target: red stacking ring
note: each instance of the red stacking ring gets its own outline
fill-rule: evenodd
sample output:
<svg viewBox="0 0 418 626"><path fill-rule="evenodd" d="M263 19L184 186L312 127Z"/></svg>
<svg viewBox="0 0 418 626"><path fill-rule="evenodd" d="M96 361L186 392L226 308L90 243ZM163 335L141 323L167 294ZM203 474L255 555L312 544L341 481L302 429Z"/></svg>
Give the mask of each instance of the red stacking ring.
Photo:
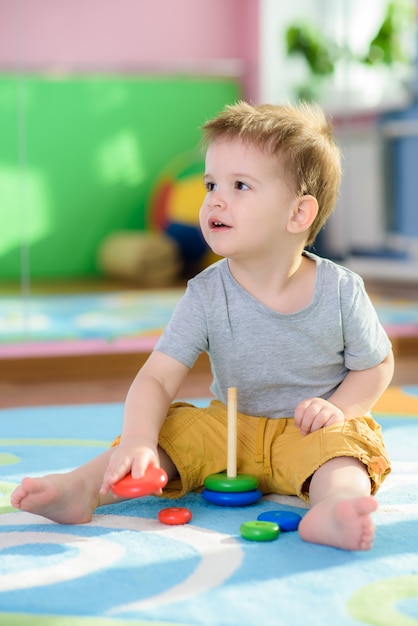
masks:
<svg viewBox="0 0 418 626"><path fill-rule="evenodd" d="M172 507L168 508L165 508L159 511L158 515L158 519L161 523L169 525L180 525L188 523L192 518L192 514L190 510L186 508L182 507Z"/></svg>

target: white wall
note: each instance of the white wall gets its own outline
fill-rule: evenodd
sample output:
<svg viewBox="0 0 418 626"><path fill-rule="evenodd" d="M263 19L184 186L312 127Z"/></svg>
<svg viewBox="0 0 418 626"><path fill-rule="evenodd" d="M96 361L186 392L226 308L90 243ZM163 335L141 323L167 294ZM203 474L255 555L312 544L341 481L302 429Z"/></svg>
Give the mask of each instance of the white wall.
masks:
<svg viewBox="0 0 418 626"><path fill-rule="evenodd" d="M320 104L335 118L336 138L343 153L343 178L339 198L334 214L328 222L324 234L325 252L340 258L350 253L353 248L375 251L385 246L388 239L386 223L385 173L383 159L383 141L376 123L377 115L384 110L405 105L410 97L403 81L406 75L413 81L414 66L389 73L386 68L378 71L359 65L342 63L325 89ZM309 77L305 59L287 56L285 37L286 29L290 24L301 21L309 23L326 37L331 37L340 45L347 44L359 54L364 54L368 48L368 43L377 31L383 19L388 0L294 0L287 2L280 0L260 0L260 101L276 103L295 100L295 86ZM412 20L409 47L412 57L416 46L416 27ZM413 7L416 0L410 0Z"/></svg>
<svg viewBox="0 0 418 626"><path fill-rule="evenodd" d="M287 57L285 35L288 26L296 22L308 23L325 37L334 40L340 47L347 46L359 56L366 53L370 41L380 26L384 17L386 7L390 0L292 0L288 2L281 0L260 0L260 100L266 102L279 102L295 98L295 86L308 78L308 70L304 59L295 56ZM335 74L325 85L321 104L327 109L335 113L385 107L402 106L408 96L408 82L414 79L414 67L412 62L408 68L399 66L394 70L389 70L385 67L370 68L358 63L349 63L342 61L337 64ZM402 40L406 50L413 60L416 53L416 28L412 18L410 28L405 33ZM416 0L404 0L414 7Z"/></svg>

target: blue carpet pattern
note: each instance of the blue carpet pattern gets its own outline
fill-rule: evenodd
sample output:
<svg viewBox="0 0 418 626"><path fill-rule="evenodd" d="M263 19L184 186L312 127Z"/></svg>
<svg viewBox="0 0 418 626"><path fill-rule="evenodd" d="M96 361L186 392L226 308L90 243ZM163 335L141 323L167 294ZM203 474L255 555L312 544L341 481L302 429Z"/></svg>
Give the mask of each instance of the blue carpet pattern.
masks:
<svg viewBox="0 0 418 626"><path fill-rule="evenodd" d="M267 496L255 505L239 508L216 507L203 500L199 494L190 494L175 503L190 508L194 519L185 526L168 526L158 523L157 512L172 503L154 496L99 509L90 525L58 525L37 516L12 510L8 495L23 476L68 470L104 450L121 427L122 404L58 407L44 407L0 410L0 625L8 626L259 626L335 625L418 626L418 413L408 412L374 414L382 425L394 468L378 494L379 508L374 518L377 529L373 551L350 553L336 549L304 543L295 532L283 533L273 542L250 542L240 537L239 528L243 521L255 520L260 512L277 509L305 514L305 505L294 497ZM418 387L400 389L406 403L417 403Z"/></svg>

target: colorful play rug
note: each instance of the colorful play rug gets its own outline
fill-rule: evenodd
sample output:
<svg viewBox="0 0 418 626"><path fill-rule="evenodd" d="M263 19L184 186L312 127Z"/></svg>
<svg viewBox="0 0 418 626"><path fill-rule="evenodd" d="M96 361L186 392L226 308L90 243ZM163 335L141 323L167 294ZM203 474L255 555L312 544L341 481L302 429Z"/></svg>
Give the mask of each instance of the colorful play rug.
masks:
<svg viewBox="0 0 418 626"><path fill-rule="evenodd" d="M168 321L175 305L183 293L183 288L149 291L124 291L108 293L34 296L28 299L0 296L0 358L16 357L119 352L147 352L152 348ZM373 299L380 318L392 339L409 338L418 338L418 300L392 299L379 297Z"/></svg>
<svg viewBox="0 0 418 626"><path fill-rule="evenodd" d="M0 519L0 624L7 626L260 626L336 626L418 626L418 387L391 388L376 408L375 416L382 425L394 469L378 493L379 509L374 515L377 539L371 552L349 552L302 542L296 532L284 532L271 543L243 540L238 529L243 522L256 519L261 512L276 510L305 513L304 504L296 498L270 496L251 506L235 508L212 506L198 494L190 494L175 504L191 509L193 519L185 526L167 526L157 521L158 512L170 504L154 496L99 509L91 523L79 526L54 524L38 516L10 510L9 493L24 475L38 476L47 472L66 471L103 451L121 427L122 404L11 409L0 410L0 455L2 504Z"/></svg>
<svg viewBox="0 0 418 626"><path fill-rule="evenodd" d="M0 297L0 358L14 357L119 352L147 352L152 349L168 321L175 306L184 291L182 288L153 291L127 291L104 293L36 296L24 301L17 297Z"/></svg>

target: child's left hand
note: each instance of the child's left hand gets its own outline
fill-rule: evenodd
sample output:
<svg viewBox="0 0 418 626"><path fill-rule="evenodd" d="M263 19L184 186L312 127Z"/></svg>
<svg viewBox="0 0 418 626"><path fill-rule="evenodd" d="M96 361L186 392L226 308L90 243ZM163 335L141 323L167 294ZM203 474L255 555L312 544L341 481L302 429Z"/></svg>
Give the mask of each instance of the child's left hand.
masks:
<svg viewBox="0 0 418 626"><path fill-rule="evenodd" d="M309 398L299 403L296 407L294 415L294 425L299 428L302 434L307 434L315 431L332 424L346 421L344 414L339 408L325 399L313 397L315 398Z"/></svg>

